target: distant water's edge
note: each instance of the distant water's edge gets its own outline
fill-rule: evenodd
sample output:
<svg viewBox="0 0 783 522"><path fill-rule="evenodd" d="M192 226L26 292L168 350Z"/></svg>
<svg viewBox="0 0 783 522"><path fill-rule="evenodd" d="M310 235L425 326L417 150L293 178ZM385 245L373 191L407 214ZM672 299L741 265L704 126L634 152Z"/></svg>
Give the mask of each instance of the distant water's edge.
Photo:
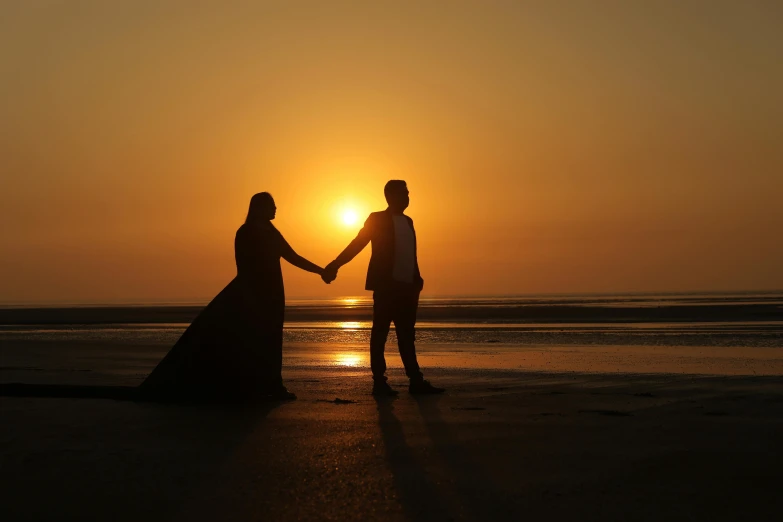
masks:
<svg viewBox="0 0 783 522"><path fill-rule="evenodd" d="M770 293L523 297L422 299L418 315L417 341L421 344L492 343L514 345L637 345L783 347L783 291ZM121 345L150 343L163 345L172 344L202 309L204 305L136 305L130 306L13 307L0 308L0 342L107 342ZM286 311L285 341L291 343L367 343L372 319L372 302L365 297L322 301L289 301ZM393 331L389 342L395 342Z"/></svg>
<svg viewBox="0 0 783 522"><path fill-rule="evenodd" d="M420 321L459 323L537 324L542 323L633 323L656 322L758 322L783 320L783 292L755 294L673 294L669 295L549 297L541 298L519 297L441 299L421 299L418 316ZM191 322L205 305L182 305L84 306L60 307L0 307L0 326L17 325L116 324L174 324ZM286 311L286 322L336 322L369 321L372 317L371 301L366 298L347 298L330 301L289 301Z"/></svg>

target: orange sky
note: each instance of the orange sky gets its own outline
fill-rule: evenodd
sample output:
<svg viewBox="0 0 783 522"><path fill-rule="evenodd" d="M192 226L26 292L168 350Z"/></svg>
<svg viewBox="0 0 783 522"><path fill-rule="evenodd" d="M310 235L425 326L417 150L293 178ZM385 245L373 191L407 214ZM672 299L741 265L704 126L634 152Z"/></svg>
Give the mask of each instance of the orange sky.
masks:
<svg viewBox="0 0 783 522"><path fill-rule="evenodd" d="M266 189L275 195L279 209L275 224L300 254L324 265L345 246L357 229L341 226L335 209L349 203L363 213L384 208L382 186L391 177L408 180L412 201L408 213L416 222L426 295L446 295L768 289L783 289L783 65L783 3L750 1L456 2L199 2L169 1L67 2L6 2L0 29L0 302L99 302L210 298L234 276L232 241L252 194ZM362 294L369 248L328 287L315 276L284 267L288 297L324 297Z"/></svg>

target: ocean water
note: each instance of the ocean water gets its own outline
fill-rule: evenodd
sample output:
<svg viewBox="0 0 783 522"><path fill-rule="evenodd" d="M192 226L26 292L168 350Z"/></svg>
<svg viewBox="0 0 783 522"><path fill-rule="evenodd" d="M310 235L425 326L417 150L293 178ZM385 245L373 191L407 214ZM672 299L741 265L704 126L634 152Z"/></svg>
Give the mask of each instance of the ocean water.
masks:
<svg viewBox="0 0 783 522"><path fill-rule="evenodd" d="M564 345L783 347L783 292L762 293L559 296L538 296L462 298L423 298L420 304L417 337L418 344L527 346ZM203 306L199 304L142 304L129 305L33 307L6 306L0 309L0 343L29 342L96 342L121 345L172 345ZM369 297L349 297L335 300L290 300L287 305L284 339L286 343L368 344L372 317L372 303ZM389 341L395 343L393 326Z"/></svg>

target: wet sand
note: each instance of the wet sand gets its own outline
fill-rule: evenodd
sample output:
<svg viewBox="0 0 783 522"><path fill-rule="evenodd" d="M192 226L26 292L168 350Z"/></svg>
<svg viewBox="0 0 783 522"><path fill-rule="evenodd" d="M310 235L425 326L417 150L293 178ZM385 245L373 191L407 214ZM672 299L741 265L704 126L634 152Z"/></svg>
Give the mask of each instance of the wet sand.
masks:
<svg viewBox="0 0 783 522"><path fill-rule="evenodd" d="M783 504L783 378L773 370L779 362L772 354L745 358L738 372L736 355L704 348L689 368L703 369L701 374L648 372L650 353L633 349L601 355L592 347L538 350L550 353L557 369L545 370L546 358L528 353L527 368L506 368L497 361L514 359L497 346L493 358L468 350L421 349L428 379L449 388L446 396L415 398L407 394L396 356L390 349L391 382L403 392L398 399L377 401L369 393L368 373L358 347L289 347L285 379L300 398L295 402L249 406L175 406L83 399L0 398L0 519L12 520L779 520ZM30 347L23 355L3 347L2 381L134 384L154 365L162 346L131 347L105 358L105 349L57 346L61 358L52 357L52 346ZM580 371L589 360L621 363L622 372L597 363L589 372ZM660 350L654 367L670 356ZM764 367L769 375L753 376Z"/></svg>

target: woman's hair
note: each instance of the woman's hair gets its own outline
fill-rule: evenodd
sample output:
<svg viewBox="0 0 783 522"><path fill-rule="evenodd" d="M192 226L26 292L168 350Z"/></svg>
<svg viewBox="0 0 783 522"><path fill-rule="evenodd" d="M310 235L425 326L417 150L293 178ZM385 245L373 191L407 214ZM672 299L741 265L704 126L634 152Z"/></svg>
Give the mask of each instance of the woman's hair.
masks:
<svg viewBox="0 0 783 522"><path fill-rule="evenodd" d="M269 207L273 204L273 198L269 192L262 192L254 195L251 198L248 212L246 222L256 221L264 219L268 219L267 216Z"/></svg>

